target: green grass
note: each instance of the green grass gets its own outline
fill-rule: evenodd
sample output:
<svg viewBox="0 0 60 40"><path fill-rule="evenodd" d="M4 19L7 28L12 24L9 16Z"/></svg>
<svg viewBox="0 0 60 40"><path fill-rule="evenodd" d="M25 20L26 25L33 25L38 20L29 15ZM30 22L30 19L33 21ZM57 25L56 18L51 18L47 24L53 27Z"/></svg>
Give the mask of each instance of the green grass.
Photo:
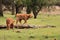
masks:
<svg viewBox="0 0 60 40"><path fill-rule="evenodd" d="M57 27L55 28L45 28L31 29L14 29L14 32L12 29L8 30L4 29L0 29L0 40L52 40L56 38L58 40L60 40L60 21L59 23L60 19L60 15L50 15L49 17L45 14L39 14L37 17L37 19L34 19L32 18L28 20L27 24L36 25L53 25ZM0 25L3 24L1 25L6 25L5 22L5 21L7 17L11 17L15 19L14 15L12 16L13 15L4 14L4 17L0 17ZM16 30L19 30L20 32L21 33L17 33Z"/></svg>

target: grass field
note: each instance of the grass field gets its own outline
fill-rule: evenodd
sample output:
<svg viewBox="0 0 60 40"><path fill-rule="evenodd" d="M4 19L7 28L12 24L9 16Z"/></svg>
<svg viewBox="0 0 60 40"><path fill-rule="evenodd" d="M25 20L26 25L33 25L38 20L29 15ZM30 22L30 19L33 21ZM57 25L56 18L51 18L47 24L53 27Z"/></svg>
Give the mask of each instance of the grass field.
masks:
<svg viewBox="0 0 60 40"><path fill-rule="evenodd" d="M37 17L37 19L32 19L34 18L29 19L27 24L36 25L53 25L57 27L55 28L45 28L31 29L14 29L14 32L12 29L8 30L4 29L0 29L0 40L54 40L55 39L60 40L60 15L50 15L48 18L48 15L44 14L39 14ZM4 17L0 17L0 25L6 25L5 22L5 21L7 17L11 17L15 19L14 14L13 16L8 14L4 14ZM15 31L17 30L21 31L18 33Z"/></svg>

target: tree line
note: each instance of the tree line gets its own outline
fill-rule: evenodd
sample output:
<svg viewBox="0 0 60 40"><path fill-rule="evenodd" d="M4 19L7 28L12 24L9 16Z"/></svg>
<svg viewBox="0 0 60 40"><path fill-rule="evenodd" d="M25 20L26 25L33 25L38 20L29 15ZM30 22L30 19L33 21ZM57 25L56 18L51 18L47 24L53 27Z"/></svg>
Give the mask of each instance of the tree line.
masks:
<svg viewBox="0 0 60 40"><path fill-rule="evenodd" d="M35 18L37 18L37 16L39 12L42 8L43 7L48 7L48 8L53 5L57 5L60 6L60 0L0 0L0 16L4 17L3 16L2 4L3 5L5 5L9 10L9 6L12 7L12 15L14 15L14 11L16 8L16 15L19 11L19 7L21 11L23 8L24 7L28 8L26 10L26 11L29 15L30 14L32 10L34 17Z"/></svg>

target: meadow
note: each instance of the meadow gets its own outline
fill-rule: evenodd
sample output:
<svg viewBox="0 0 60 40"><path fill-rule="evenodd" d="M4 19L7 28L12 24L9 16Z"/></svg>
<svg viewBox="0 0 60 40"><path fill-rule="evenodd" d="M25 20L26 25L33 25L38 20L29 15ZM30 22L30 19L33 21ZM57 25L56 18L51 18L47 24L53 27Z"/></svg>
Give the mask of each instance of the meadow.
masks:
<svg viewBox="0 0 60 40"><path fill-rule="evenodd" d="M56 40L54 39L59 40L60 40L60 15L52 15L48 16L48 14L38 14L37 19L32 18L28 20L27 24L36 25L53 25L57 27L53 28L44 28L32 29L33 28L27 29L16 29L15 27L14 32L12 29L8 30L4 29L0 29L0 40ZM0 17L0 25L6 25L5 21L7 17L12 17L10 18L16 19L14 15L6 14L4 14L4 17ZM16 30L19 30L21 32L16 32ZM23 22L23 21L22 20L22 22Z"/></svg>

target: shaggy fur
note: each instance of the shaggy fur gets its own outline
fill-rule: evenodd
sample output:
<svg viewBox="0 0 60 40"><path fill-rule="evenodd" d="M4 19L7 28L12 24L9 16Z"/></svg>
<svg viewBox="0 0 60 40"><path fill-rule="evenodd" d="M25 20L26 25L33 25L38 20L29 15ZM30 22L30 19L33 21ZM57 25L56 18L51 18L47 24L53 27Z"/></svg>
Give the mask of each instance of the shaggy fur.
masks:
<svg viewBox="0 0 60 40"><path fill-rule="evenodd" d="M15 21L11 18L7 18L6 20L7 30L10 30L8 29L13 28L14 24Z"/></svg>
<svg viewBox="0 0 60 40"><path fill-rule="evenodd" d="M24 20L24 24L28 22L26 21L30 18L32 18L32 14L17 14L16 17L16 24L17 24L19 20L20 24L22 20Z"/></svg>

